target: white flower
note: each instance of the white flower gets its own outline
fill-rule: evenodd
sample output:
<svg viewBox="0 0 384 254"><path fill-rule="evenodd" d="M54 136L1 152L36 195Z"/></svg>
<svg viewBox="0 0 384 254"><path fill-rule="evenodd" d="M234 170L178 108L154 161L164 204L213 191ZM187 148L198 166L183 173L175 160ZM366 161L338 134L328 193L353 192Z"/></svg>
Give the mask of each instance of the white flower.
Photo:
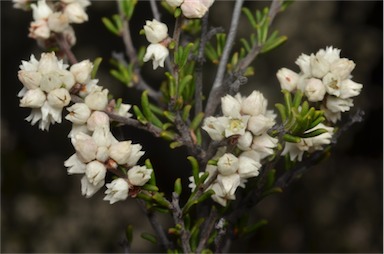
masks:
<svg viewBox="0 0 384 254"><path fill-rule="evenodd" d="M94 140L98 147L103 147L101 146L109 147L112 143L114 140L114 138L111 132L110 131L109 126L107 127L104 126L100 127L96 127L92 135L92 139Z"/></svg>
<svg viewBox="0 0 384 254"><path fill-rule="evenodd" d="M273 149L277 146L278 141L279 140L270 136L266 133L265 133L260 136L258 136L254 137L252 147L252 149L260 153L260 159L262 159L274 153Z"/></svg>
<svg viewBox="0 0 384 254"><path fill-rule="evenodd" d="M104 182L107 170L104 164L96 160L89 162L86 166L85 173L89 182L95 186L97 186L100 182Z"/></svg>
<svg viewBox="0 0 384 254"><path fill-rule="evenodd" d="M88 179L87 176L84 175L81 180L81 187L82 195L83 195L87 198L89 198L93 196L104 184L105 182L104 180L100 181L97 185L93 185Z"/></svg>
<svg viewBox="0 0 384 254"><path fill-rule="evenodd" d="M84 133L79 132L71 141L76 151L78 157L82 162L86 163L91 161L95 159L98 147L96 143L92 137Z"/></svg>
<svg viewBox="0 0 384 254"><path fill-rule="evenodd" d="M342 80L349 78L353 69L355 68L355 63L351 60L345 58L341 58L334 61L333 61L330 67L330 69L331 73L338 77Z"/></svg>
<svg viewBox="0 0 384 254"><path fill-rule="evenodd" d="M156 43L158 44L151 44L147 47L146 52L143 59L144 62L151 60L153 61L153 68L154 70L158 68L158 66L163 67L164 67L164 63L166 58L168 57L169 53L168 49L164 46L160 44Z"/></svg>
<svg viewBox="0 0 384 254"><path fill-rule="evenodd" d="M56 71L59 69L66 69L67 66L62 64L62 62L61 60L59 61L56 56L54 52L49 52L51 53L42 53L39 61L37 66L37 70L44 75L45 74L55 71Z"/></svg>
<svg viewBox="0 0 384 254"><path fill-rule="evenodd" d="M36 71L27 71L22 69L18 71L18 77L25 87L29 89L35 89L39 87L42 77L41 73Z"/></svg>
<svg viewBox="0 0 384 254"><path fill-rule="evenodd" d="M168 29L167 25L154 19L151 21L147 20L146 23L146 25L144 27L145 35L147 39L149 42L154 44L158 43L162 41L168 37Z"/></svg>
<svg viewBox="0 0 384 254"><path fill-rule="evenodd" d="M52 91L48 93L47 98L48 103L53 107L60 108L62 108L66 106L70 103L71 97L68 91L64 88L61 88L53 90Z"/></svg>
<svg viewBox="0 0 384 254"><path fill-rule="evenodd" d="M109 127L109 117L106 113L99 111L96 111L92 112L87 121L87 126L89 130L94 131L96 128L101 127Z"/></svg>
<svg viewBox="0 0 384 254"><path fill-rule="evenodd" d="M307 84L304 91L306 96L307 96L308 100L314 102L323 100L326 93L326 90L321 80L314 78L310 78L307 82Z"/></svg>
<svg viewBox="0 0 384 254"><path fill-rule="evenodd" d="M69 21L68 16L64 14L61 12L56 12L48 16L48 26L50 30L55 32L60 33L64 31L69 25Z"/></svg>
<svg viewBox="0 0 384 254"><path fill-rule="evenodd" d="M329 73L325 75L322 80L323 84L325 85L326 91L328 94L333 95L338 97L340 95L341 81L338 76L335 75L331 73Z"/></svg>
<svg viewBox="0 0 384 254"><path fill-rule="evenodd" d="M182 4L184 0L166 0L166 1L170 6L174 7L178 7Z"/></svg>
<svg viewBox="0 0 384 254"><path fill-rule="evenodd" d="M224 116L228 116L234 118L240 118L241 103L235 98L229 95L227 95L221 98L221 105L222 111Z"/></svg>
<svg viewBox="0 0 384 254"><path fill-rule="evenodd" d="M306 147L305 148L304 144L302 140L299 145L299 143L296 143L286 142L283 150L281 154L281 155L285 156L283 155L289 154L290 160L293 161L297 158L298 161L301 161Z"/></svg>
<svg viewBox="0 0 384 254"><path fill-rule="evenodd" d="M331 141L334 129L335 128L326 126L322 123L320 123L313 128L306 131L305 133L308 133L315 130L320 129L324 129L328 131L314 137L308 138L306 138L307 140L310 139L315 150L317 150L322 149L321 145L330 144L331 142Z"/></svg>
<svg viewBox="0 0 384 254"><path fill-rule="evenodd" d="M121 165L123 165L127 163L130 157L131 152L132 148L132 144L131 146L132 141L121 141L123 142L119 142L112 144L109 148L109 154L112 160L113 159L117 163Z"/></svg>
<svg viewBox="0 0 384 254"><path fill-rule="evenodd" d="M64 166L68 168L67 171L69 175L74 174L81 174L85 173L86 164L80 161L76 154L77 153L75 153L64 162Z"/></svg>
<svg viewBox="0 0 384 254"><path fill-rule="evenodd" d="M136 165L139 160L144 154L146 152L142 151L141 150L142 146L139 144L132 144L131 147L131 151L127 162L128 166L132 166Z"/></svg>
<svg viewBox="0 0 384 254"><path fill-rule="evenodd" d="M322 79L328 72L330 67L330 65L329 63L321 53L321 51L315 54L317 55L311 54L310 59L311 73L313 77Z"/></svg>
<svg viewBox="0 0 384 254"><path fill-rule="evenodd" d="M36 4L31 4L31 7L33 11L33 17L35 21L42 19L47 19L53 12L51 8L47 5L45 0L40 0L37 2L37 6Z"/></svg>
<svg viewBox="0 0 384 254"><path fill-rule="evenodd" d="M298 74L289 69L285 68L281 68L276 74L276 75L278 79L282 90L283 89L291 92L292 91L296 89L299 76Z"/></svg>
<svg viewBox="0 0 384 254"><path fill-rule="evenodd" d="M216 202L223 206L226 206L228 200L235 200L235 196L234 194L230 195L226 193L224 193L222 186L218 183L213 183L210 189L214 190L215 194L210 197Z"/></svg>
<svg viewBox="0 0 384 254"><path fill-rule="evenodd" d="M234 174L237 170L239 166L239 161L237 157L232 154L228 153L226 153L218 160L217 165L219 173L223 175L230 175Z"/></svg>
<svg viewBox="0 0 384 254"><path fill-rule="evenodd" d="M82 23L86 21L88 21L88 16L85 11L83 7L78 3L76 2L75 2L68 4L64 9L64 14L66 14L67 15L70 22L73 23Z"/></svg>
<svg viewBox="0 0 384 254"><path fill-rule="evenodd" d="M107 189L105 192L106 195L103 200L109 201L111 205L112 204L116 203L117 201L121 201L126 199L128 196L130 186L126 180L122 178L117 178L110 183L106 185Z"/></svg>
<svg viewBox="0 0 384 254"><path fill-rule="evenodd" d="M241 178L247 178L254 177L259 175L259 170L261 166L260 162L256 161L245 155L244 156L240 155L239 158L239 166L238 173Z"/></svg>
<svg viewBox="0 0 384 254"><path fill-rule="evenodd" d="M21 9L25 11L28 11L30 8L30 0L12 0L13 4L13 8L17 9Z"/></svg>
<svg viewBox="0 0 384 254"><path fill-rule="evenodd" d="M310 76L311 74L310 57L310 56L305 54L301 54L295 62L300 68L302 73L305 75L303 76Z"/></svg>
<svg viewBox="0 0 384 254"><path fill-rule="evenodd" d="M259 115L250 117L250 118L248 121L247 129L253 133L255 135L260 135L262 134L269 129L275 124L275 121L271 118L261 114Z"/></svg>
<svg viewBox="0 0 384 254"><path fill-rule="evenodd" d="M20 101L20 107L41 108L46 100L46 96L44 92L37 88L38 89L31 89L26 92L23 97Z"/></svg>
<svg viewBox="0 0 384 254"><path fill-rule="evenodd" d="M362 84L358 83L355 82L350 79L346 79L341 82L340 95L339 97L343 99L345 99L359 95L363 86Z"/></svg>
<svg viewBox="0 0 384 254"><path fill-rule="evenodd" d="M93 63L92 63L87 59L75 64L70 67L70 72L74 75L76 82L81 83L79 84L84 84L90 81L91 77L91 73L93 68Z"/></svg>
<svg viewBox="0 0 384 254"><path fill-rule="evenodd" d="M248 121L250 117L249 115L245 115L238 118L229 118L229 123L226 127L224 133L226 138L234 135L244 135L245 131L246 130Z"/></svg>
<svg viewBox="0 0 384 254"><path fill-rule="evenodd" d="M345 99L338 98L333 96L328 96L326 102L326 108L333 112L342 112L349 111L350 109L353 105L353 100L349 98Z"/></svg>
<svg viewBox="0 0 384 254"><path fill-rule="evenodd" d="M212 5L214 1L210 0L184 0L184 1L181 5L181 9L183 13L184 16L188 18L202 18L208 10L211 5Z"/></svg>
<svg viewBox="0 0 384 254"><path fill-rule="evenodd" d="M251 94L242 101L242 106L241 111L243 114L247 114L253 116L255 116L261 114L265 114L267 106L267 101L263 95L263 94L258 91L253 91Z"/></svg>
<svg viewBox="0 0 384 254"><path fill-rule="evenodd" d="M152 170L153 169L149 169L144 166L135 166L130 169L129 169L127 173L128 175L128 179L129 183L135 186L142 186L146 183L147 183L150 178L151 178Z"/></svg>
<svg viewBox="0 0 384 254"><path fill-rule="evenodd" d="M87 135L91 134L91 132L87 127L86 125L82 124L72 124L72 126L71 130L68 135L68 136L70 139L74 138L77 134L82 133L87 134Z"/></svg>
<svg viewBox="0 0 384 254"><path fill-rule="evenodd" d="M324 113L324 115L328 121L331 121L332 123L336 123L337 121L341 119L341 114L340 110L339 112L333 112L326 108L325 108L322 104L320 108Z"/></svg>
<svg viewBox="0 0 384 254"><path fill-rule="evenodd" d="M131 108L132 106L129 104L127 104L121 103L118 108L114 108L114 113L120 116L128 118L132 117L132 114L128 112Z"/></svg>
<svg viewBox="0 0 384 254"><path fill-rule="evenodd" d="M224 137L224 132L227 125L229 125L229 118L225 117L214 117L210 116L210 117L205 118L204 123L202 127L202 129L206 131L212 140L217 141L221 141Z"/></svg>
<svg viewBox="0 0 384 254"><path fill-rule="evenodd" d="M106 89L102 90L102 87L98 86L97 86L85 97L84 101L87 106L91 109L93 110L97 110L101 111L105 109L108 103L108 89Z"/></svg>
<svg viewBox="0 0 384 254"><path fill-rule="evenodd" d="M75 124L85 124L90 116L91 115L91 111L85 103L76 103L66 109L70 112L69 113L65 118Z"/></svg>
<svg viewBox="0 0 384 254"><path fill-rule="evenodd" d="M224 193L226 197L227 195L230 196L234 195L237 188L240 184L240 177L238 174L226 175L226 176L219 174L217 177L217 181L220 185L222 187L223 193Z"/></svg>

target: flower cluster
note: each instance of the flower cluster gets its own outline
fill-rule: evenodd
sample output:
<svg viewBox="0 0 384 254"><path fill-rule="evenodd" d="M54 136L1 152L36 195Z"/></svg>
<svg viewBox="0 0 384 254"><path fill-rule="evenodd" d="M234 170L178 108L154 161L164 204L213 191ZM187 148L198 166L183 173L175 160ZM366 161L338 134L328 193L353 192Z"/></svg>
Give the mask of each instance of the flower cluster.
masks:
<svg viewBox="0 0 384 254"><path fill-rule="evenodd" d="M218 171L217 177L210 187L216 192L211 198L225 207L228 200L234 200L237 187L243 187L248 178L258 176L261 165L261 160L274 153L274 149L277 145L278 140L268 135L267 130L271 128L275 123L275 119L276 115L271 110L267 110L267 101L260 92L254 91L247 97L242 97L239 93L235 97L227 95L221 99L223 116L215 117L207 117L204 121L203 128L213 140L220 141L227 138L231 138L235 140L236 148L232 151L219 151L213 159L217 161L217 165L209 165L206 170L212 175L214 171Z"/></svg>
<svg viewBox="0 0 384 254"><path fill-rule="evenodd" d="M214 0L166 0L166 1L170 6L175 7L180 7L184 16L188 18L202 18L214 2Z"/></svg>
<svg viewBox="0 0 384 254"><path fill-rule="evenodd" d="M164 67L164 63L169 54L169 51L167 47L168 41L167 43L168 33L168 27L164 24L154 19L151 21L146 20L146 24L144 27L145 35L150 44L147 48L143 60L145 62L152 60L153 62L153 69L157 69L157 66Z"/></svg>
<svg viewBox="0 0 384 254"><path fill-rule="evenodd" d="M296 64L300 67L301 73L296 73L286 68L281 69L276 73L281 85L281 88L290 91L294 91L298 89L302 90L310 102L322 102L321 108L324 112L326 119L334 123L341 119L341 112L349 111L353 105L353 101L352 97L359 95L362 88L362 84L357 83L351 80L351 73L355 66L354 62L346 58L340 58L340 50L332 47L327 47L325 50L321 49L315 54L308 55L303 54L296 60Z"/></svg>

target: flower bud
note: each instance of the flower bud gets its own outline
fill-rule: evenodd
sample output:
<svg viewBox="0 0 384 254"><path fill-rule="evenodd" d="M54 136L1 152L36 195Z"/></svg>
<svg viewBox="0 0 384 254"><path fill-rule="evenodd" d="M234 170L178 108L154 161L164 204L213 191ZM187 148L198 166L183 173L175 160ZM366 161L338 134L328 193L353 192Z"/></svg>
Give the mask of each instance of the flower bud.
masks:
<svg viewBox="0 0 384 254"><path fill-rule="evenodd" d="M359 95L363 86L362 84L358 83L355 82L350 79L346 79L341 82L340 97L340 98L345 99Z"/></svg>
<svg viewBox="0 0 384 254"><path fill-rule="evenodd" d="M331 73L338 77L342 80L349 78L353 69L355 68L355 63L351 60L344 58L340 58L342 59L337 59L330 65L330 69Z"/></svg>
<svg viewBox="0 0 384 254"><path fill-rule="evenodd" d="M74 154L64 162L64 166L68 168L67 173L68 171L68 175L75 174L81 174L85 173L86 164L80 161L77 156L76 153Z"/></svg>
<svg viewBox="0 0 384 254"><path fill-rule="evenodd" d="M87 126L89 130L93 131L98 127L105 127L109 126L109 117L106 113L99 111L94 111L90 116L87 121Z"/></svg>
<svg viewBox="0 0 384 254"><path fill-rule="evenodd" d="M44 92L39 89L31 89L26 92L23 97L20 101L20 107L38 108L42 107L46 99L46 94L45 96Z"/></svg>
<svg viewBox="0 0 384 254"><path fill-rule="evenodd" d="M214 117L210 116L210 117L205 118L204 123L202 129L206 131L212 140L219 141L221 141L224 137L224 131L226 127L229 123L229 119L226 117Z"/></svg>
<svg viewBox="0 0 384 254"><path fill-rule="evenodd" d="M330 66L328 61L325 58L318 54L316 54L316 56L312 54L310 57L310 59L311 73L313 77L321 79L322 78L328 73L329 69Z"/></svg>
<svg viewBox="0 0 384 254"><path fill-rule="evenodd" d="M166 58L168 57L169 53L168 49L164 46L160 44L150 44L147 48L143 60L145 62L152 60L153 62L153 67L154 71L158 66L163 67L164 67L164 63Z"/></svg>
<svg viewBox="0 0 384 254"><path fill-rule="evenodd" d="M76 103L66 109L70 112L69 113L65 118L75 124L85 124L90 116L91 115L91 111L85 103Z"/></svg>
<svg viewBox="0 0 384 254"><path fill-rule="evenodd" d="M217 163L219 173L223 175L229 175L233 174L237 171L239 164L238 158L232 154L228 153L227 153L220 157Z"/></svg>
<svg viewBox="0 0 384 254"><path fill-rule="evenodd" d="M83 84L87 83L91 78L91 73L93 68L93 64L87 59L75 64L70 67L70 71L74 76L77 83Z"/></svg>
<svg viewBox="0 0 384 254"><path fill-rule="evenodd" d="M222 111L224 116L228 116L234 118L240 118L241 114L240 116L241 105L239 101L235 98L233 96L227 95L221 98L221 105Z"/></svg>
<svg viewBox="0 0 384 254"><path fill-rule="evenodd" d="M34 89L39 87L42 78L41 73L40 73L36 71L32 71L20 70L18 72L18 77L22 84L29 89Z"/></svg>
<svg viewBox="0 0 384 254"><path fill-rule="evenodd" d="M151 21L147 20L146 23L146 25L144 27L145 35L148 41L153 44L158 43L162 41L166 38L168 37L168 30L167 25L154 19Z"/></svg>
<svg viewBox="0 0 384 254"><path fill-rule="evenodd" d="M240 137L237 142L237 147L242 150L249 150L253 140L253 135L248 131L247 131L243 134L245 135L240 136Z"/></svg>
<svg viewBox="0 0 384 254"><path fill-rule="evenodd" d="M130 104L126 104L122 103L118 106L120 107L114 109L114 113L120 116L128 118L132 117L132 114L128 112L131 108L132 106Z"/></svg>
<svg viewBox="0 0 384 254"><path fill-rule="evenodd" d="M117 178L110 183L106 185L107 189L105 192L106 196L103 200L109 201L111 205L115 203L115 202L124 200L128 197L129 189L129 185L126 179L121 178Z"/></svg>
<svg viewBox="0 0 384 254"><path fill-rule="evenodd" d="M311 75L310 57L310 56L305 54L301 54L295 62L300 68L301 72L305 75L303 76L307 76L307 77Z"/></svg>
<svg viewBox="0 0 384 254"><path fill-rule="evenodd" d="M53 12L51 8L46 4L46 0L40 0L37 2L37 6L36 4L31 4L31 6L33 13L33 17L35 21L42 19L47 19Z"/></svg>
<svg viewBox="0 0 384 254"><path fill-rule="evenodd" d="M52 53L42 53L41 56L40 61L39 59L37 70L42 74L51 73L49 72L57 71L59 67L59 65L57 57L56 57L54 52L50 52Z"/></svg>
<svg viewBox="0 0 384 254"><path fill-rule="evenodd" d="M100 90L103 88L101 87L97 87L99 88L95 88L90 94L85 97L84 101L90 109L95 110L100 110L100 111L105 109L108 103L108 89Z"/></svg>
<svg viewBox="0 0 384 254"><path fill-rule="evenodd" d="M131 147L131 149L127 163L129 166L133 166L136 165L139 160L144 154L146 152L142 151L141 152L142 146L139 144L132 144Z"/></svg>
<svg viewBox="0 0 384 254"><path fill-rule="evenodd" d="M281 68L276 74L277 77L279 81L282 90L283 89L291 92L292 91L296 89L298 80L299 79L299 75L291 70L286 68Z"/></svg>
<svg viewBox="0 0 384 254"><path fill-rule="evenodd" d="M111 139L112 134L110 131L110 130L109 126L103 126L101 127L96 127L92 135L92 137L98 147L103 146L109 147L110 146L112 142L112 137Z"/></svg>
<svg viewBox="0 0 384 254"><path fill-rule="evenodd" d="M31 38L38 39L48 39L50 36L50 30L48 26L48 24L46 20L41 19L36 21L31 22L29 29L29 34L27 35Z"/></svg>
<svg viewBox="0 0 384 254"><path fill-rule="evenodd" d="M188 18L202 18L208 10L211 5L212 5L214 1L210 0L184 0L184 1L181 5L181 9L183 13L184 16Z"/></svg>
<svg viewBox="0 0 384 254"><path fill-rule="evenodd" d="M107 172L106 168L104 164L96 160L89 162L86 166L85 173L87 177L89 182L95 186L97 186L100 182L104 182L105 177Z"/></svg>
<svg viewBox="0 0 384 254"><path fill-rule="evenodd" d="M84 9L79 3L75 2L74 2L67 5L64 10L64 15L65 13L68 17L70 23L82 23L86 21L88 21L88 16Z"/></svg>
<svg viewBox="0 0 384 254"><path fill-rule="evenodd" d="M217 178L218 183L219 183L223 190L223 193L226 195L230 195L228 196L234 195L237 188L240 184L240 176L237 174L225 175L227 176L221 175L219 174Z"/></svg>
<svg viewBox="0 0 384 254"><path fill-rule="evenodd" d="M338 76L333 75L335 74L329 73L323 77L322 82L324 85L327 93L338 97L340 95L341 81Z"/></svg>
<svg viewBox="0 0 384 254"><path fill-rule="evenodd" d="M147 183L150 178L151 178L152 170L153 169L149 169L144 166L135 166L130 169L129 169L127 173L128 177L128 180L131 185L138 186L142 186L146 183Z"/></svg>
<svg viewBox="0 0 384 254"><path fill-rule="evenodd" d="M277 146L278 140L277 138L274 138L270 136L266 133L265 133L260 136L254 137L252 147L252 149L260 153L260 159L262 159L274 153L273 149Z"/></svg>
<svg viewBox="0 0 384 254"><path fill-rule="evenodd" d="M47 100L49 104L53 107L60 108L62 108L66 106L70 103L71 97L68 91L69 90L67 90L63 88L58 88L60 89L56 89L48 93Z"/></svg>
<svg viewBox="0 0 384 254"><path fill-rule="evenodd" d="M321 101L323 100L326 93L326 90L324 85L321 80L315 78L311 78L307 81L307 85L305 87L305 95L307 96L308 100L314 102Z"/></svg>
<svg viewBox="0 0 384 254"><path fill-rule="evenodd" d="M258 91L253 91L248 97L243 100L241 110L243 114L247 114L253 116L255 116L261 114L265 114L267 106L267 101L263 95L263 94Z"/></svg>
<svg viewBox="0 0 384 254"><path fill-rule="evenodd" d="M108 147L104 146L99 146L96 153L96 160L103 162L106 162L108 160L109 156L109 151Z"/></svg>

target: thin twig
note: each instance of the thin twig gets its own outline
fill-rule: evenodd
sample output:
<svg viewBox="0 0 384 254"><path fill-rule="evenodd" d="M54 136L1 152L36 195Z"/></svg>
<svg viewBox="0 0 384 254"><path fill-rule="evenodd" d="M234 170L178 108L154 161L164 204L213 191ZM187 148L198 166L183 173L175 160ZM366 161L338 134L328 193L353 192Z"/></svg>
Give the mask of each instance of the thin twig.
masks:
<svg viewBox="0 0 384 254"><path fill-rule="evenodd" d="M172 203L173 209L172 209L175 225L180 225L181 227L181 231L180 229L182 248L185 254L186 253L192 253L192 252L189 240L190 240L190 232L185 228L184 221L182 217L182 212L179 205L179 197L177 193L173 192L172 195Z"/></svg>
<svg viewBox="0 0 384 254"><path fill-rule="evenodd" d="M78 61L75 56L71 49L67 39L65 37L63 33L57 33L55 37L58 44L60 48L64 53L67 56L69 63L73 65L74 64L78 63Z"/></svg>
<svg viewBox="0 0 384 254"><path fill-rule="evenodd" d="M201 252L205 246L211 234L215 224L217 217L217 211L215 207L213 206L212 205L210 213L207 219L206 220L204 225L201 231L201 235L199 243L197 248L196 249L196 253L201 253Z"/></svg>
<svg viewBox="0 0 384 254"><path fill-rule="evenodd" d="M220 97L217 95L221 94L221 90L223 85L223 81L226 70L226 68L234 41L236 36L241 10L244 0L237 0L234 9L230 28L224 48L223 52L218 68L215 80L212 87L211 91L209 95L205 111L206 116L211 116L215 111L220 101Z"/></svg>
<svg viewBox="0 0 384 254"><path fill-rule="evenodd" d="M142 200L137 199L137 203L138 202L140 207L145 213L152 227L155 231L157 235L160 239L161 245L161 247L165 250L173 249L173 245L171 241L168 238L161 224L158 220L156 214L151 211L148 210L145 205L145 202Z"/></svg>

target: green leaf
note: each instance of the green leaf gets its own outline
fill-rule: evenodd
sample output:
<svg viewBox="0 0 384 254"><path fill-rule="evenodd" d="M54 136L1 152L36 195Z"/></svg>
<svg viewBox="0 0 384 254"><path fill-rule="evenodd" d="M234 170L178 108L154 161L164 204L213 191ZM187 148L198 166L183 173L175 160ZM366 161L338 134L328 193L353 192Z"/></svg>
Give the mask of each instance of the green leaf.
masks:
<svg viewBox="0 0 384 254"><path fill-rule="evenodd" d="M174 192L177 193L178 196L180 196L182 191L182 187L181 180L182 179L178 178L175 180L174 187Z"/></svg>
<svg viewBox="0 0 384 254"><path fill-rule="evenodd" d="M294 143L298 143L302 140L300 139L302 138L288 134L284 134L283 137L284 140L288 142Z"/></svg>
<svg viewBox="0 0 384 254"><path fill-rule="evenodd" d="M157 244L157 240L156 236L153 235L149 233L144 232L144 233L141 234L141 237L146 240L154 244Z"/></svg>
<svg viewBox="0 0 384 254"><path fill-rule="evenodd" d="M254 224L250 226L245 226L243 230L243 233L246 234L250 234L256 231L261 227L269 223L268 222L268 221L264 219L261 220Z"/></svg>
<svg viewBox="0 0 384 254"><path fill-rule="evenodd" d="M133 105L133 109L138 121L145 125L149 122L148 121L143 114L137 105Z"/></svg>
<svg viewBox="0 0 384 254"><path fill-rule="evenodd" d="M153 200L157 202L157 203L165 208L169 209L170 208L170 204L163 196L163 195L158 192L156 192L152 197Z"/></svg>
<svg viewBox="0 0 384 254"><path fill-rule="evenodd" d="M275 104L275 106L278 110L279 111L283 124L287 119L287 115L285 106L282 104L279 103Z"/></svg>
<svg viewBox="0 0 384 254"><path fill-rule="evenodd" d="M103 58L100 57L96 58L93 62L93 68L91 74L91 79L94 79L95 78L99 67L102 61L102 59Z"/></svg>
<svg viewBox="0 0 384 254"><path fill-rule="evenodd" d="M141 103L144 115L146 118L148 120L157 127L162 128L163 123L153 114L151 110L149 101L148 96L148 92L146 89L142 94L141 99Z"/></svg>
<svg viewBox="0 0 384 254"><path fill-rule="evenodd" d="M148 183L144 185L143 184L142 189L149 191L158 192L159 190L157 186L155 185L153 185Z"/></svg>
<svg viewBox="0 0 384 254"><path fill-rule="evenodd" d="M190 129L195 130L199 127L201 122L204 118L204 112L201 112L197 114L192 121L190 125Z"/></svg>
<svg viewBox="0 0 384 254"><path fill-rule="evenodd" d="M176 138L176 133L172 131L163 131L160 133L160 137L168 141L174 141Z"/></svg>
<svg viewBox="0 0 384 254"><path fill-rule="evenodd" d="M245 7L243 8L242 9L243 13L245 14L248 19L248 20L253 28L256 29L257 27L257 23L253 15L249 9Z"/></svg>
<svg viewBox="0 0 384 254"><path fill-rule="evenodd" d="M114 34L118 36L120 36L120 31L111 20L106 17L103 17L102 20L103 23L108 30Z"/></svg>
<svg viewBox="0 0 384 254"><path fill-rule="evenodd" d="M183 146L183 143L182 143L178 141L173 141L175 142L171 142L169 146L170 146L171 149L175 149L175 148Z"/></svg>
<svg viewBox="0 0 384 254"><path fill-rule="evenodd" d="M266 41L261 50L261 53L265 53L274 49L281 45L285 42L287 41L288 37L284 36L281 36L275 39L269 40Z"/></svg>
<svg viewBox="0 0 384 254"><path fill-rule="evenodd" d="M152 170L151 177L148 182L148 184L150 184L156 186L156 183L155 170ZM153 169L153 167L150 161L150 159L146 159L145 162L145 166L149 169Z"/></svg>
<svg viewBox="0 0 384 254"><path fill-rule="evenodd" d="M266 181L265 188L268 189L269 189L274 185L275 181L276 173L276 169L273 169L269 171L266 177Z"/></svg>
<svg viewBox="0 0 384 254"><path fill-rule="evenodd" d="M302 134L302 136L300 137L304 138L308 138L315 137L324 133L325 133L329 132L325 129L323 128L319 128L321 129L318 129L311 131L307 133Z"/></svg>
<svg viewBox="0 0 384 254"><path fill-rule="evenodd" d="M188 156L187 158L190 162L192 167L192 174L194 178L195 183L197 183L199 179L199 167L198 162L196 158L192 156Z"/></svg>
<svg viewBox="0 0 384 254"><path fill-rule="evenodd" d="M182 115L182 120L184 121L188 121L186 120L190 118L189 117L190 111L192 107L191 105L187 105L183 108Z"/></svg>
<svg viewBox="0 0 384 254"><path fill-rule="evenodd" d="M127 238L128 245L131 245L133 238L133 227L132 225L128 225L126 228L125 232L126 240Z"/></svg>

